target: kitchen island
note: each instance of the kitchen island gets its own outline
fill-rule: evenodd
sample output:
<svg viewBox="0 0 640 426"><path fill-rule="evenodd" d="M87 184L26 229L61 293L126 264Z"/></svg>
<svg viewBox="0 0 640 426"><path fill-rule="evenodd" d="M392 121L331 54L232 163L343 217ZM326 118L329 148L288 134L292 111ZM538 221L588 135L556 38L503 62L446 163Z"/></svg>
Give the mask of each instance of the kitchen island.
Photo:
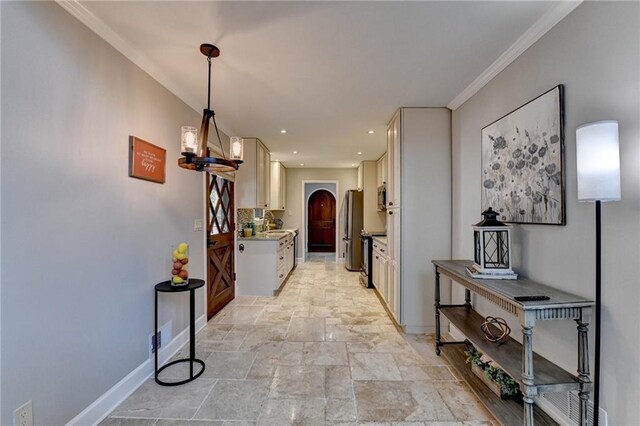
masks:
<svg viewBox="0 0 640 426"><path fill-rule="evenodd" d="M295 265L297 229L277 230L259 233L250 237L238 237L236 247L236 287L238 295L263 296L274 296L278 295Z"/></svg>

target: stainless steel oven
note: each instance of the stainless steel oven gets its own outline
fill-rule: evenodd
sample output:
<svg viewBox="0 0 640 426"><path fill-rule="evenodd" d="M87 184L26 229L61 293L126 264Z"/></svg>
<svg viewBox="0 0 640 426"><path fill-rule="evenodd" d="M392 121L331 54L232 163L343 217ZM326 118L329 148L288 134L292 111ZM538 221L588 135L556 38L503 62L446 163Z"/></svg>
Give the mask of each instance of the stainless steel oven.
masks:
<svg viewBox="0 0 640 426"><path fill-rule="evenodd" d="M372 236L386 236L386 232L370 232L362 231L360 238L361 238L362 254L362 268L360 274L360 283L364 286L372 289L375 285L372 274L372 263L373 251Z"/></svg>

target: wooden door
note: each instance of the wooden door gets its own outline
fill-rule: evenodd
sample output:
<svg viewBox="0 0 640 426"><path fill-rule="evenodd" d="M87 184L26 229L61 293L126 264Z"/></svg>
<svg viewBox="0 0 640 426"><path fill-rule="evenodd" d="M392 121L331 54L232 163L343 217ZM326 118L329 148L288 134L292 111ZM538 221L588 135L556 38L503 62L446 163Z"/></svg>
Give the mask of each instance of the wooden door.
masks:
<svg viewBox="0 0 640 426"><path fill-rule="evenodd" d="M327 190L320 190L313 193L309 199L308 208L308 252L335 252L336 248L335 228L336 224L336 201L333 195Z"/></svg>
<svg viewBox="0 0 640 426"><path fill-rule="evenodd" d="M209 207L207 211L207 277L208 281L207 319L210 319L235 297L234 256L234 234L235 230L234 217L234 183L214 175L207 175L207 196Z"/></svg>

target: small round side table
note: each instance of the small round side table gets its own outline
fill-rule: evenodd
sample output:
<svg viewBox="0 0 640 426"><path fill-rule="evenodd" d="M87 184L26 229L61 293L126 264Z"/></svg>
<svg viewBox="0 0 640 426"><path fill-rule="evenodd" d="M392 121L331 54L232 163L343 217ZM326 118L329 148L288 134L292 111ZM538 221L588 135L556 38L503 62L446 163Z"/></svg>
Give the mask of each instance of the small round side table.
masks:
<svg viewBox="0 0 640 426"><path fill-rule="evenodd" d="M199 377L205 370L205 363L201 360L195 358L195 290L204 286L204 280L190 278L188 285L178 286L172 286L170 281L165 281L155 285L155 336L158 335L158 292L171 293L179 293L189 291L190 301L189 336L190 353L188 358L175 360L164 365L158 369L158 350L155 351L155 380L159 385L168 386L175 386L184 384L192 381ZM189 362L190 366L189 371L189 378L175 382L164 382L158 378L159 374L166 368L172 365L184 362ZM200 364L202 368L195 376L194 374L194 363Z"/></svg>

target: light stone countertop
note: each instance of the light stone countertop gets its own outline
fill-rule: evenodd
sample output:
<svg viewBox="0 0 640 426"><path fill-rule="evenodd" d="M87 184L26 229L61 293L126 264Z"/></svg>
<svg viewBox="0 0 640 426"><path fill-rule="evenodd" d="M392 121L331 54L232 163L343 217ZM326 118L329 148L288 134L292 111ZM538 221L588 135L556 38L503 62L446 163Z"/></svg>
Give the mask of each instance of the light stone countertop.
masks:
<svg viewBox="0 0 640 426"><path fill-rule="evenodd" d="M269 233L265 233L261 232L256 234L255 236L247 237L242 236L238 236L238 241L277 241L285 238L293 234L298 229L282 229L280 230L276 230Z"/></svg>

